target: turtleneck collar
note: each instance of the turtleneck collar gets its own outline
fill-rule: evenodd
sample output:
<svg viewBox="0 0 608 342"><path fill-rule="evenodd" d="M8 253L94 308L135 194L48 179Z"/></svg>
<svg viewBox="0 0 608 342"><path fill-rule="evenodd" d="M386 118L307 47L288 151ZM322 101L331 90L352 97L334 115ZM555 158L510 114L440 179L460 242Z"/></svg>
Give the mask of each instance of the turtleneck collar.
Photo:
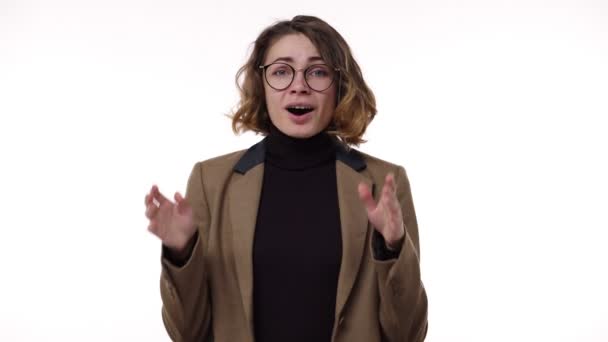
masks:
<svg viewBox="0 0 608 342"><path fill-rule="evenodd" d="M269 134L266 139L266 161L282 169L299 170L311 168L323 164L335 161L336 155L336 144L333 137L323 131L313 137L305 138L297 138L291 137L285 134L271 123L269 129Z"/></svg>

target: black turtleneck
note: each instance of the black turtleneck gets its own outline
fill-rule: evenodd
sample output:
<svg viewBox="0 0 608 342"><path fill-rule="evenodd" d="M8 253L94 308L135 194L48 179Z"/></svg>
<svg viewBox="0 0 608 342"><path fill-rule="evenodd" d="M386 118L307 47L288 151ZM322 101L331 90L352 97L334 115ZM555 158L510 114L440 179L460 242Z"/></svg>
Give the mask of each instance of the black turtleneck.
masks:
<svg viewBox="0 0 608 342"><path fill-rule="evenodd" d="M292 138L282 133L272 125L267 140L263 184L256 225L253 252L254 291L253 296L255 337L258 342L312 341L319 342L330 341L334 322L336 296L342 249L335 163L335 144L333 138L324 133L305 139Z"/></svg>

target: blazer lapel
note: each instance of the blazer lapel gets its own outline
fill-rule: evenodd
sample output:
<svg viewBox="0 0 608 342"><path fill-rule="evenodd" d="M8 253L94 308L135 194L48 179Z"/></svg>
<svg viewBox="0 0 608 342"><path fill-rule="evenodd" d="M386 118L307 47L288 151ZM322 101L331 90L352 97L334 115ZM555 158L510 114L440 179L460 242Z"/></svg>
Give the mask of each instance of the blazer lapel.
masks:
<svg viewBox="0 0 608 342"><path fill-rule="evenodd" d="M344 308L357 276L361 264L362 256L366 247L366 235L368 227L368 220L365 208L360 201L358 193L358 184L365 183L373 190L373 182L362 173L358 172L349 166L340 161L336 161L337 184L343 246L343 252L339 277L336 304L336 320L338 320Z"/></svg>
<svg viewBox="0 0 608 342"><path fill-rule="evenodd" d="M228 193L229 197L229 208L233 240L233 251L235 260L239 286L245 314L250 326L251 331L253 331L253 320L252 316L253 300L253 267L252 254L254 234L263 178L263 164L259 164L243 174L236 173L233 175L234 179Z"/></svg>

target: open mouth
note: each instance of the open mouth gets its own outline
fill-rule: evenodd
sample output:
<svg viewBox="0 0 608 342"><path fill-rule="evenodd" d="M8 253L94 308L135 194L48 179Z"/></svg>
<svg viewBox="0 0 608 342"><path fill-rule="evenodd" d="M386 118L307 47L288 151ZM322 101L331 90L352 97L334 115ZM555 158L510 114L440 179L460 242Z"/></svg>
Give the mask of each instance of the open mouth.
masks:
<svg viewBox="0 0 608 342"><path fill-rule="evenodd" d="M290 113L299 116L304 115L314 110L314 108L309 106L290 106L286 108Z"/></svg>

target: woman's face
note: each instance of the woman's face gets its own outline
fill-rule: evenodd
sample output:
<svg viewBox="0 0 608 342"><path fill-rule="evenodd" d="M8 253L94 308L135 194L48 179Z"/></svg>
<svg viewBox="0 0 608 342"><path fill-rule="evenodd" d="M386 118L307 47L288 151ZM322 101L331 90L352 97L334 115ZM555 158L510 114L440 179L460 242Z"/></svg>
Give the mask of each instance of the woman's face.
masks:
<svg viewBox="0 0 608 342"><path fill-rule="evenodd" d="M330 87L320 92L310 88L305 80L304 70L312 65L325 64L313 43L304 34L290 34L282 37L273 44L268 51L263 65L274 63L283 63L292 66L296 71L294 81L285 90L277 90L269 86L268 82L264 81L265 97L267 109L272 122L280 131L289 136L297 138L305 138L313 136L324 130L332 119L336 103L336 82L332 82ZM266 75L270 77L274 74L275 80L287 77L290 72L288 67L283 66L272 70L266 70ZM309 83L315 85L323 77L325 69L309 69Z"/></svg>

